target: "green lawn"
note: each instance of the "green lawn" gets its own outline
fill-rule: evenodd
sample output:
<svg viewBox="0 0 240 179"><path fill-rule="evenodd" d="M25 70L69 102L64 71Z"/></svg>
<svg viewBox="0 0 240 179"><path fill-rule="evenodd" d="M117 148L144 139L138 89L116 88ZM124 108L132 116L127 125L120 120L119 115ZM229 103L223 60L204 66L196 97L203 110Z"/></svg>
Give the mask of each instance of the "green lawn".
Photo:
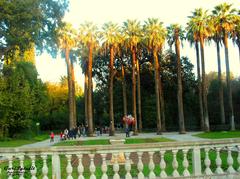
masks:
<svg viewBox="0 0 240 179"><path fill-rule="evenodd" d="M240 138L240 131L221 131L217 132L208 132L196 134L193 136L201 137L199 138L215 139L233 138Z"/></svg>
<svg viewBox="0 0 240 179"><path fill-rule="evenodd" d="M170 142L175 140L168 139L163 137L160 138L127 138L125 142L125 144L134 144L145 143L149 143L164 142Z"/></svg>
<svg viewBox="0 0 240 179"><path fill-rule="evenodd" d="M92 140L76 141L63 141L54 145L55 146L72 146L87 145L106 145L110 144L109 140L107 139L95 139L97 140Z"/></svg>
<svg viewBox="0 0 240 179"><path fill-rule="evenodd" d="M110 144L109 139L95 139L95 140L73 141L63 141L54 145L55 146L71 146L88 145L108 145ZM161 137L163 138L127 138L125 142L125 144L131 144L148 143L165 142L169 142L173 141L173 140L165 138Z"/></svg>
<svg viewBox="0 0 240 179"><path fill-rule="evenodd" d="M13 139L1 140L0 143L0 147L18 147L24 145L33 143L48 139L49 137L49 135L47 134L43 134L36 136L31 139Z"/></svg>

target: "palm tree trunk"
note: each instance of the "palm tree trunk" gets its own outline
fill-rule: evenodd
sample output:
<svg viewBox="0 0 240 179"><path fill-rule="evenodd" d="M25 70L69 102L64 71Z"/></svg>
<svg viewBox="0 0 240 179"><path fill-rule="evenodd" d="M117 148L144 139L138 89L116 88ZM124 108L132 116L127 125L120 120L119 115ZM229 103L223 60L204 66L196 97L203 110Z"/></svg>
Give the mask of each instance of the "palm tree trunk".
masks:
<svg viewBox="0 0 240 179"><path fill-rule="evenodd" d="M175 48L177 60L177 68L178 84L178 106L179 120L179 124L180 130L179 128L179 133L182 134L186 133L185 129L184 116L183 106L182 89L182 80L181 69L180 52L180 43L178 35L178 30L175 30Z"/></svg>
<svg viewBox="0 0 240 179"><path fill-rule="evenodd" d="M138 58L136 61L137 67L137 86L138 102L138 114L139 128L140 133L142 130L142 120L141 105L141 90L140 77L139 62Z"/></svg>
<svg viewBox="0 0 240 179"><path fill-rule="evenodd" d="M71 60L71 65L72 75L72 79L73 91L73 95L72 93L73 97L72 96L73 100L73 115L74 119L73 124L74 122L74 127L78 126L77 125L77 121L76 110L76 103L75 88L75 78L74 65L72 61Z"/></svg>
<svg viewBox="0 0 240 179"><path fill-rule="evenodd" d="M123 98L123 108L124 116L128 115L127 114L127 99L126 88L125 73L123 63L122 66L122 84Z"/></svg>
<svg viewBox="0 0 240 179"><path fill-rule="evenodd" d="M225 54L226 70L226 76L227 86L228 96L228 100L230 112L230 120L231 130L235 130L235 126L234 115L232 99L232 91L231 87L230 70L229 59L228 50L228 37L226 32L224 32L224 40Z"/></svg>
<svg viewBox="0 0 240 179"><path fill-rule="evenodd" d="M199 106L200 118L200 122L201 130L204 131L204 121L203 106L203 102L202 89L201 78L200 65L199 50L199 45L197 40L195 43L196 54L197 64L197 68L198 84L198 90Z"/></svg>
<svg viewBox="0 0 240 179"><path fill-rule="evenodd" d="M205 76L205 68L204 51L204 40L202 36L200 36L201 57L202 69L202 84L203 100L203 106L204 122L204 127L206 132L210 131L209 120L208 110L207 95L206 87Z"/></svg>
<svg viewBox="0 0 240 179"><path fill-rule="evenodd" d="M88 69L87 71L88 67L88 64L87 64L85 73L85 77L84 90L84 96L85 100L84 98L85 102L85 125L88 125L89 122L88 121L89 117L88 119Z"/></svg>
<svg viewBox="0 0 240 179"><path fill-rule="evenodd" d="M166 131L166 127L165 116L165 105L164 96L162 84L161 75L160 76L161 72L161 67L159 63L158 62L159 66L159 89L160 103L161 119L161 128L163 129L160 129L164 132Z"/></svg>
<svg viewBox="0 0 240 179"><path fill-rule="evenodd" d="M109 135L112 136L115 134L114 121L113 103L113 63L114 53L112 45L110 48L110 62L109 69L110 67L109 72L109 114L110 126L110 130Z"/></svg>
<svg viewBox="0 0 240 179"><path fill-rule="evenodd" d="M68 93L69 109L69 127L71 130L74 126L74 117L73 100L73 91L72 78L72 74L71 63L69 57L69 53L70 51L67 47L65 50L65 58L67 66L68 82Z"/></svg>
<svg viewBox="0 0 240 179"><path fill-rule="evenodd" d="M137 48L133 47L132 52L132 110L134 119L135 119L134 133L136 136L138 131L137 128L137 119L136 104L136 85L135 72L136 56L136 49Z"/></svg>
<svg viewBox="0 0 240 179"><path fill-rule="evenodd" d="M240 59L240 41L238 45L239 57L239 61Z"/></svg>
<svg viewBox="0 0 240 179"><path fill-rule="evenodd" d="M218 69L218 74L219 90L219 98L220 108L221 124L225 124L225 116L224 105L223 90L222 76L221 73L221 65L220 50L219 41L216 41L217 53Z"/></svg>
<svg viewBox="0 0 240 179"><path fill-rule="evenodd" d="M154 61L155 73L155 85L156 101L157 117L157 134L160 135L161 133L161 113L160 104L159 89L159 67L158 60L157 51L155 48L153 52L154 57Z"/></svg>
<svg viewBox="0 0 240 179"><path fill-rule="evenodd" d="M91 43L89 45L89 50L88 67L88 119L89 117L88 126L89 124L88 129L89 136L93 136L93 122L92 105L92 63L93 47Z"/></svg>

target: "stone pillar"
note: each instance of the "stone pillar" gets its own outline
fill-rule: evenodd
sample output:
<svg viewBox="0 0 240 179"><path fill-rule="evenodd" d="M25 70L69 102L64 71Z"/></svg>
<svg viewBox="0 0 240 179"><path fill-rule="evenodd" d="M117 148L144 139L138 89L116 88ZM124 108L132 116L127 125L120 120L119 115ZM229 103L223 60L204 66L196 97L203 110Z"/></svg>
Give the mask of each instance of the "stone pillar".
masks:
<svg viewBox="0 0 240 179"><path fill-rule="evenodd" d="M192 162L193 176L198 176L202 174L201 169L201 157L200 148L197 146L193 148L192 157Z"/></svg>
<svg viewBox="0 0 240 179"><path fill-rule="evenodd" d="M61 179L61 171L60 162L60 158L58 154L57 153L53 153L52 156L52 178L57 179Z"/></svg>

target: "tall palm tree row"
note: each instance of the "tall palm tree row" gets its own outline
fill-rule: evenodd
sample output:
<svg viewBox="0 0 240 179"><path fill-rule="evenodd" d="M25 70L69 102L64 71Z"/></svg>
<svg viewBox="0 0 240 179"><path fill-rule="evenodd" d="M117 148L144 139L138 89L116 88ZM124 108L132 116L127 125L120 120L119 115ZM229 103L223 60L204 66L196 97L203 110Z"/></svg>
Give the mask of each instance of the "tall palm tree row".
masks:
<svg viewBox="0 0 240 179"><path fill-rule="evenodd" d="M144 41L149 50L152 52L154 60L154 66L155 76L154 74L155 82L156 104L157 116L156 115L157 121L157 134L161 134L161 129L162 131L161 124L161 114L160 103L159 84L159 66L158 53L162 50L166 37L166 30L163 26L163 23L158 20L159 19L153 18L149 18L145 23L143 28L145 33L144 36Z"/></svg>
<svg viewBox="0 0 240 179"><path fill-rule="evenodd" d="M203 102L203 106L204 124L204 129L205 131L209 131L210 130L209 119L208 110L207 95L206 82L205 77L206 79L205 68L204 48L204 43L206 39L210 36L209 23L209 17L206 11L201 8L199 9L194 9L196 10L192 12L192 16L189 17L190 19L187 25L187 30L193 33L193 37L195 41L199 41L200 43L201 60L202 76L202 86Z"/></svg>
<svg viewBox="0 0 240 179"><path fill-rule="evenodd" d="M75 127L76 127L76 108L73 106L77 104L74 103L75 96L74 83L73 85L74 80L73 73L73 66L72 62L69 57L70 57L70 53L73 47L74 48L76 44L76 32L73 28L71 24L65 24L64 26L59 29L58 30L58 34L59 40L58 44L64 53L67 67L68 85L68 91L69 111L69 128L71 129Z"/></svg>
<svg viewBox="0 0 240 179"><path fill-rule="evenodd" d="M234 30L236 25L235 25L237 21L237 15L235 14L236 10L232 8L232 5L230 4L224 3L214 7L213 14L216 18L216 22L215 26L220 35L221 33L223 37L224 50L225 52L226 73L227 89L228 98L228 102L230 113L230 122L231 130L235 130L235 126L234 115L232 100L232 91L231 87L230 70L229 60L228 43L228 38L230 35Z"/></svg>
<svg viewBox="0 0 240 179"><path fill-rule="evenodd" d="M138 125L140 131L143 125L141 119L141 102L140 63L141 57L138 57L142 50L148 50L151 54L153 58L156 101L156 108L157 134L161 134L166 122L162 122L164 107L163 93L161 79L161 69L159 61L162 57L161 55L167 35L167 31L163 26L162 22L155 18L149 18L142 26L138 20L128 20L124 22L122 28L111 22L104 24L100 33L96 25L90 22L83 23L79 28L78 39L75 38L76 33L70 24L65 24L59 31L59 46L64 53L67 66L69 95L69 124L70 128L76 127L76 115L74 87L75 76L74 75L74 66L73 61L70 56L71 51L75 47L77 42L79 43L79 48L88 53L80 60L84 59L85 85L85 116L89 134L91 137L93 134L93 127L92 80L92 72L93 56L99 43L109 56L109 77L108 82L110 135L114 135L115 131L114 124L114 108L113 103L114 73L115 75L114 64L116 58L122 61L121 71L123 83L124 111L125 116L127 113L127 105L125 75L123 60L131 59L132 66L132 113L136 123L134 127L134 133L138 134ZM226 123L223 93L223 88L220 50L221 43L224 45L226 69L226 76L228 100L228 106L230 113L230 125L232 130L235 130L235 125L231 84L229 58L228 39L232 38L233 42L238 45L240 59L240 13L233 9L231 4L224 3L215 7L210 16L207 11L200 8L193 11L187 24L187 37L191 44L194 44L196 52L197 66L199 101L200 120L201 128L206 131L210 130L208 107L205 66L205 55L204 53L206 40L213 40L216 45L218 67L219 97L221 120L222 125ZM185 133L183 106L182 73L180 57L180 43L183 39L180 38L184 36L181 26L175 24L168 28L168 35L170 44L170 48L174 43L177 62L178 90L179 133Z"/></svg>
<svg viewBox="0 0 240 179"><path fill-rule="evenodd" d="M94 48L98 45L98 38L99 32L97 26L91 22L86 22L80 26L78 38L80 43L84 45L87 48L88 52L88 65L87 69L88 75L88 83L87 100L88 124L88 134L89 136L93 136L93 131L94 133L93 126L93 116L92 97L92 83L92 70L93 56L93 52Z"/></svg>
<svg viewBox="0 0 240 179"><path fill-rule="evenodd" d="M118 25L111 22L107 23L106 22L103 26L103 30L101 34L101 38L103 43L103 48L105 49L109 49L110 56L109 67L109 109L110 127L110 131L109 135L113 136L115 132L114 125L114 120L113 101L113 81L114 75L113 70L114 70L113 66L114 62L114 58L116 51L116 50L119 46L120 41L121 37L120 33L120 29Z"/></svg>

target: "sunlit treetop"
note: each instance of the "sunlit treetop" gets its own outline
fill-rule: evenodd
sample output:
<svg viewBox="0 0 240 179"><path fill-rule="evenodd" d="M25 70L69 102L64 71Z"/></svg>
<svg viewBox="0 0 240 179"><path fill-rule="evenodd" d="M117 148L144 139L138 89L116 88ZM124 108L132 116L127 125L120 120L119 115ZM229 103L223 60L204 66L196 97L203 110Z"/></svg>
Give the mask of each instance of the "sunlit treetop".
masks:
<svg viewBox="0 0 240 179"><path fill-rule="evenodd" d="M208 11L201 8L197 9L194 9L196 10L192 12L192 16L189 16L189 22L187 24L187 31L193 35L193 38L196 42L196 40L200 40L200 36L204 39L205 39L210 36L211 30L210 32L209 25L209 18Z"/></svg>
<svg viewBox="0 0 240 179"><path fill-rule="evenodd" d="M98 44L99 33L97 25L92 22L86 22L82 24L81 23L78 34L78 39L82 45L83 44L85 46L93 45L91 46L96 47Z"/></svg>
<svg viewBox="0 0 240 179"><path fill-rule="evenodd" d="M136 20L129 20L129 19L123 23L123 30L122 28L124 35L124 36L126 47L130 48L131 51L133 48L137 48L138 43L140 43L141 39L142 35L143 37L142 28L140 22Z"/></svg>
<svg viewBox="0 0 240 179"><path fill-rule="evenodd" d="M153 18L148 18L148 19L145 23L143 27L144 33L144 42L148 48L149 50L153 50L153 49L157 50L157 51L162 49L163 46L166 38L167 32L166 34L166 30L163 26L163 23L158 20L159 19Z"/></svg>

